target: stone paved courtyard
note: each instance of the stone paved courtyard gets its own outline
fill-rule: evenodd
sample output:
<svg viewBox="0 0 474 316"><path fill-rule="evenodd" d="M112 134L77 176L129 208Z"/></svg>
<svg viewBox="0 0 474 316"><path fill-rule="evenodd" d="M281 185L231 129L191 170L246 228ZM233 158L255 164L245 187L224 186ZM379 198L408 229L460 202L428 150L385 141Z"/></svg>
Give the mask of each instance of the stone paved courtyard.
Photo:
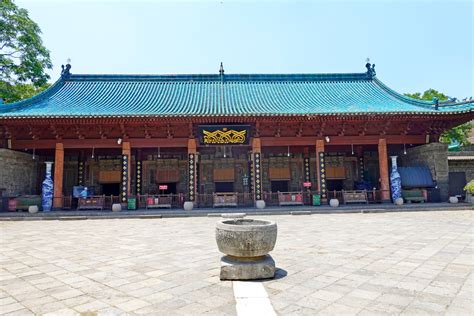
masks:
<svg viewBox="0 0 474 316"><path fill-rule="evenodd" d="M232 282L222 282L218 280L220 255L214 242L214 226L217 218L198 217L194 218L89 220L69 221L38 221L0 222L0 313L17 315L40 314L69 315L88 312L110 315L121 314L190 314L232 315L236 313ZM447 211L367 214L342 214L299 216L267 216L279 224L279 235L273 255L279 269L277 279L263 282L276 314L320 315L436 314L469 315L474 313L473 300L474 227L472 211Z"/></svg>

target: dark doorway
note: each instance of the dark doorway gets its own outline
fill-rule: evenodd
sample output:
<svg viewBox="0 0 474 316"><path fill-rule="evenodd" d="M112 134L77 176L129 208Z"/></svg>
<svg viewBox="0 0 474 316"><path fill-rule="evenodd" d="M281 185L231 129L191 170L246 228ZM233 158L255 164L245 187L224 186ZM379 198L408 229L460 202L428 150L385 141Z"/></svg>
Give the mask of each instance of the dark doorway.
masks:
<svg viewBox="0 0 474 316"><path fill-rule="evenodd" d="M449 172L449 195L452 196L459 195L464 196L465 194L464 187L466 184L466 179L465 172Z"/></svg>
<svg viewBox="0 0 474 316"><path fill-rule="evenodd" d="M223 192L234 192L234 183L232 182L215 182L215 191L216 193Z"/></svg>
<svg viewBox="0 0 474 316"><path fill-rule="evenodd" d="M271 181L271 191L274 192L289 192L289 184L288 186L289 181L283 180L285 181Z"/></svg>
<svg viewBox="0 0 474 316"><path fill-rule="evenodd" d="M120 183L108 183L106 184L102 184L102 194L108 196L112 195L115 196L119 196L120 194Z"/></svg>
<svg viewBox="0 0 474 316"><path fill-rule="evenodd" d="M330 191L335 191L333 190L339 191L343 190L343 180L327 180L327 190Z"/></svg>
<svg viewBox="0 0 474 316"><path fill-rule="evenodd" d="M158 193L161 194L177 194L176 187L177 182L173 182L169 183L162 183L158 184ZM163 190L160 190L159 187L161 186L167 186L167 189Z"/></svg>

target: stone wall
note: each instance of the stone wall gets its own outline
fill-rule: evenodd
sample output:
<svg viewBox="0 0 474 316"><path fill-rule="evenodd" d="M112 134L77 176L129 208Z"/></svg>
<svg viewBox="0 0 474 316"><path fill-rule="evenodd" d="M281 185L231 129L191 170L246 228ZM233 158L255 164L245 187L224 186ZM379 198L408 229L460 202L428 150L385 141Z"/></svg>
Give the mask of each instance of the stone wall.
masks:
<svg viewBox="0 0 474 316"><path fill-rule="evenodd" d="M447 149L448 145L443 143L429 143L431 144L422 145L407 149L407 155L401 155L401 166L409 167L412 166L428 166L434 179L437 183L438 187L440 190L441 201L448 201L449 181L449 171L447 155L448 153Z"/></svg>
<svg viewBox="0 0 474 316"><path fill-rule="evenodd" d="M0 188L5 189L4 196L15 196L25 194L40 194L38 187L38 160L33 160L32 155L7 149L0 148Z"/></svg>
<svg viewBox="0 0 474 316"><path fill-rule="evenodd" d="M450 160L449 163L449 171L452 172L464 172L466 176L466 182L468 182L472 180L474 180L474 160L464 160L466 161L458 160Z"/></svg>

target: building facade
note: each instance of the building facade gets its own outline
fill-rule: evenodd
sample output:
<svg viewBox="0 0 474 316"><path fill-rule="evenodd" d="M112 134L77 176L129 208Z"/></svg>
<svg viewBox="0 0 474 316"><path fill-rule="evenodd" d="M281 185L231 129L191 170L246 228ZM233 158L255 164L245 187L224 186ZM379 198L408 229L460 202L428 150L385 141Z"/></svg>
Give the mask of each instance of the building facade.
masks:
<svg viewBox="0 0 474 316"><path fill-rule="evenodd" d="M390 201L389 175L390 171L389 155L400 156L416 147L438 142L440 133L474 118L474 103L466 102L444 106L435 101L429 102L408 98L388 88L376 77L374 67L367 63L367 71L362 73L330 74L225 74L222 67L218 75L72 75L68 64L57 82L44 92L28 100L0 106L0 133L4 150L26 152L32 156L37 174L44 174L43 161L54 160L54 207L65 207L67 197L73 195L75 187L87 186L95 196L111 196L122 203L132 196L172 196L170 204L178 206L184 201L194 201L196 206L237 205L252 206L256 200L265 200L268 204L290 202L310 203L311 193L318 193L323 202L341 192L362 189L372 191L371 201ZM34 193L39 194L39 182Z"/></svg>

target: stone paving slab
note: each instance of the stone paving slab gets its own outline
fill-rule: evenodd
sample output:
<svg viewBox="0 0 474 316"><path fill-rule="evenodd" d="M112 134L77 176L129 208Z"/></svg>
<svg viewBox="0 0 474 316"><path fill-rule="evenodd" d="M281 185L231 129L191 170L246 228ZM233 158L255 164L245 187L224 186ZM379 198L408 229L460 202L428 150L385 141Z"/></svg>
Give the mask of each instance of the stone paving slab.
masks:
<svg viewBox="0 0 474 316"><path fill-rule="evenodd" d="M195 315L199 314L220 315L236 315L236 304L232 283L219 281L219 254L214 238L215 223L219 218L205 217L189 218L80 220L76 221L0 221L0 314L5 315L75 315L88 312L106 315L132 314ZM474 212L458 211L334 214L298 216L284 215L265 217L278 222L279 234L275 250L271 253L277 265L276 279L261 282L276 313L282 315L332 315L428 314L473 315Z"/></svg>
<svg viewBox="0 0 474 316"><path fill-rule="evenodd" d="M304 221L291 220L279 225L279 234L277 246L272 254L278 266L285 270L286 277L264 282L276 311L280 314L358 314L363 315L386 314L445 314L472 315L474 311L473 293L474 249L473 239L474 235L473 211L459 212L397 213L373 214L346 214L343 219L337 216L316 216L304 217Z"/></svg>

